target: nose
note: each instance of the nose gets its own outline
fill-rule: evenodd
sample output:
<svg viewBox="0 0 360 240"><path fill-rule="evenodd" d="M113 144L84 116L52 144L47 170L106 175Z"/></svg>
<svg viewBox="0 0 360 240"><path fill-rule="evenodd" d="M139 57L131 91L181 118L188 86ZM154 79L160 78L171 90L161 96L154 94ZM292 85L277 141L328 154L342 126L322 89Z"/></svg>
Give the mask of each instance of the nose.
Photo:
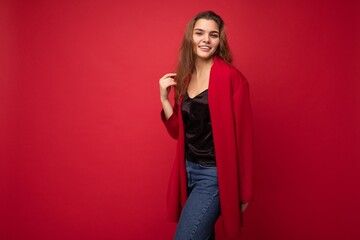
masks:
<svg viewBox="0 0 360 240"><path fill-rule="evenodd" d="M207 43L208 43L210 39L209 34L204 34L203 37L204 35L203 41Z"/></svg>

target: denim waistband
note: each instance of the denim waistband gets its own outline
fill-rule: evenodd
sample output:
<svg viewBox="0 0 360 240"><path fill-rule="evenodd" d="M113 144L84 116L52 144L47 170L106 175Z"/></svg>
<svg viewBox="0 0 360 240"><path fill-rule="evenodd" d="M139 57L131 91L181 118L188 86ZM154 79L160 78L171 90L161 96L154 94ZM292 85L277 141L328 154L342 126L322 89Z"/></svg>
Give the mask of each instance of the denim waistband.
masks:
<svg viewBox="0 0 360 240"><path fill-rule="evenodd" d="M185 164L187 168L189 167L195 169L211 169L215 170L217 169L216 166L212 165L208 165L196 163L192 162L188 160L185 160Z"/></svg>

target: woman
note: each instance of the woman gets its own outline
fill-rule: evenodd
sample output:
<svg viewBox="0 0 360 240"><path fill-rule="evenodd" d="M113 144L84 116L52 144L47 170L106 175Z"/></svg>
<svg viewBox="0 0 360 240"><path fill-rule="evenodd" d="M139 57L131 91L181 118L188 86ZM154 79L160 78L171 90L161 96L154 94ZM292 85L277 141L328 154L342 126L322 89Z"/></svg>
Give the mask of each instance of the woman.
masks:
<svg viewBox="0 0 360 240"><path fill-rule="evenodd" d="M162 107L161 117L170 135L177 140L177 147L176 156L170 179L168 191L168 217L173 221L179 221L174 239L215 239L214 226L221 212L225 233L231 239L239 239L242 222L242 215L252 198L252 173L251 169L252 151L252 122L247 79L231 64L231 57L224 29L224 22L218 15L211 11L200 13L189 22L181 46L177 72L164 75L159 81ZM172 86L175 88L175 103L173 108L167 96Z"/></svg>

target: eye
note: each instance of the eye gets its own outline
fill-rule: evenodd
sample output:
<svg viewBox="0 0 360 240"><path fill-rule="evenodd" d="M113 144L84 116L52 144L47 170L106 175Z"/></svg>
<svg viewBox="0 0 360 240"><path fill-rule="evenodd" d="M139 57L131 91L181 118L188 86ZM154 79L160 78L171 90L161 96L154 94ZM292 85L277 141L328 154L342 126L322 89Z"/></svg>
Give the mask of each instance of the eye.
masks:
<svg viewBox="0 0 360 240"><path fill-rule="evenodd" d="M202 35L202 32L198 31L194 33L196 34L194 35Z"/></svg>
<svg viewBox="0 0 360 240"><path fill-rule="evenodd" d="M210 34L210 37L214 38L218 38L220 36L217 34Z"/></svg>

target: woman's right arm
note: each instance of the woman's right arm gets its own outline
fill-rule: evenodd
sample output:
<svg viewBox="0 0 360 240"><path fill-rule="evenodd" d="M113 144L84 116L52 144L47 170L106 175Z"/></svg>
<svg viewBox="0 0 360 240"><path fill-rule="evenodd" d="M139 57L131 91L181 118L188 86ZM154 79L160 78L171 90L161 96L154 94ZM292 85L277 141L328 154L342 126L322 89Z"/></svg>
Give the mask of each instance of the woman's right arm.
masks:
<svg viewBox="0 0 360 240"><path fill-rule="evenodd" d="M173 108L168 98L168 95L172 86L176 85L174 78L176 74L177 73L167 73L169 74L165 74L159 81L160 91L160 99L164 113L166 120L170 118L173 113Z"/></svg>
<svg viewBox="0 0 360 240"><path fill-rule="evenodd" d="M176 85L174 78L176 74L174 73L169 73L165 75L159 80L160 92L160 99L162 106L161 116L162 120L166 127L169 134L175 139L179 138L178 137L178 131L179 125L178 127L177 108L177 104L175 104L174 109L172 106L168 98L169 93L172 86Z"/></svg>

